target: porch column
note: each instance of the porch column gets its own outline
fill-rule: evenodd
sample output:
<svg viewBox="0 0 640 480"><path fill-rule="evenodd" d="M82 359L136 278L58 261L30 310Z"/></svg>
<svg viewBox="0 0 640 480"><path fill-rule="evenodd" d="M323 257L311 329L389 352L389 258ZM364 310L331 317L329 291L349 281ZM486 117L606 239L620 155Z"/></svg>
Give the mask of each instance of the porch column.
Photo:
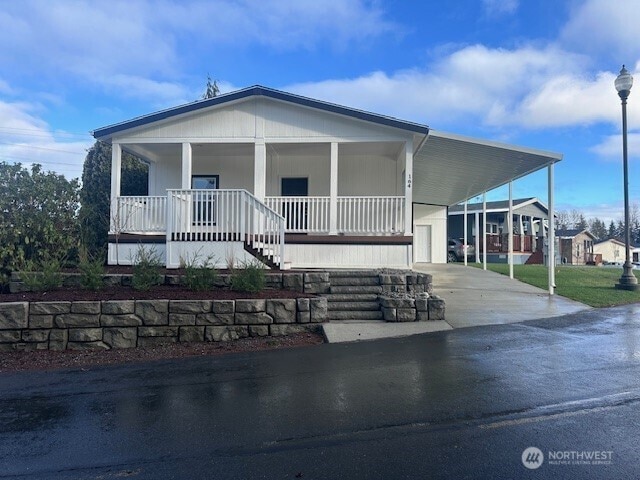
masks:
<svg viewBox="0 0 640 480"><path fill-rule="evenodd" d="M256 138L255 141L254 170L254 196L264 203L266 192L266 146L264 138Z"/></svg>
<svg viewBox="0 0 640 480"><path fill-rule="evenodd" d="M468 211L467 207L468 205L468 201L469 200L465 199L464 204L464 208L463 231L464 229L463 236L463 249L464 265L467 266L468 264L467 258L468 232Z"/></svg>
<svg viewBox="0 0 640 480"><path fill-rule="evenodd" d="M111 233L115 233L119 223L118 214L119 214L118 207L118 197L120 196L121 186L121 169L122 151L120 143L112 143L112 150L111 173L111 187L110 191L111 195L109 224Z"/></svg>
<svg viewBox="0 0 640 480"><path fill-rule="evenodd" d="M405 160L405 220L404 236L412 236L412 195L413 173L413 139L406 141L404 146Z"/></svg>
<svg viewBox="0 0 640 480"><path fill-rule="evenodd" d="M475 263L480 263L480 230L479 213L480 212L476 211L474 220L475 240Z"/></svg>
<svg viewBox="0 0 640 480"><path fill-rule="evenodd" d="M330 192L329 215L329 235L337 235L338 215L338 142L332 142L330 148Z"/></svg>
<svg viewBox="0 0 640 480"><path fill-rule="evenodd" d="M514 278L513 255L513 203L512 186L513 184L510 180L509 185L509 190L508 213L508 220L507 224L508 230L508 253L509 275L512 280Z"/></svg>
<svg viewBox="0 0 640 480"><path fill-rule="evenodd" d="M191 189L192 167L192 147L190 143L186 142L182 144L182 149L181 180L181 188L184 190Z"/></svg>
<svg viewBox="0 0 640 480"><path fill-rule="evenodd" d="M548 281L549 295L554 295L555 289L555 229L554 206L554 165L552 162L548 167L548 230Z"/></svg>
<svg viewBox="0 0 640 480"><path fill-rule="evenodd" d="M483 225L482 229L483 245L483 270L487 270L487 235L486 222L487 218L486 203L486 192L483 192Z"/></svg>

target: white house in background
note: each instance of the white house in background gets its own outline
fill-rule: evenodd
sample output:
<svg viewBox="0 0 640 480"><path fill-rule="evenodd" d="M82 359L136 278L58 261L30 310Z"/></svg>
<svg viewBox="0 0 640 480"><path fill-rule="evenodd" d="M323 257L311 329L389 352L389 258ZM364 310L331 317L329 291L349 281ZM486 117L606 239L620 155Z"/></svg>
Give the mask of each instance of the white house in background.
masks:
<svg viewBox="0 0 640 480"><path fill-rule="evenodd" d="M610 238L593 244L593 254L600 254L602 262L611 263L624 263L625 259L625 246L624 242L614 238Z"/></svg>
<svg viewBox="0 0 640 480"><path fill-rule="evenodd" d="M273 268L362 267L409 267L415 262L447 262L447 213L448 207L548 166L552 179L553 164L562 158L558 154L438 132L424 125L375 114L255 85L246 89L154 113L93 131L94 138L112 144L111 217L108 263L130 264L140 246L154 247L170 268L179 266L182 258L212 255L222 267L232 258L239 262L259 258ZM122 150L126 150L149 164L149 195L142 197L120 196Z"/></svg>

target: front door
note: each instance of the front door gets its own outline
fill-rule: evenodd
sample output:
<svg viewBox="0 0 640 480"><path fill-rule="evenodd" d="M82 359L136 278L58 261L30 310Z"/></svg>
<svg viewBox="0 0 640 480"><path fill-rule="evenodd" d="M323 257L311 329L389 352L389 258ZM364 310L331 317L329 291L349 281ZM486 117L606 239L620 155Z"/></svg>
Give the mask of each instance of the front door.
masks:
<svg viewBox="0 0 640 480"><path fill-rule="evenodd" d="M285 217L287 231L291 231L301 233L306 233L308 229L307 223L308 207L306 198L300 198L284 203L282 215ZM281 178L281 196L286 197L308 197L308 178L304 177Z"/></svg>
<svg viewBox="0 0 640 480"><path fill-rule="evenodd" d="M431 263L431 225L416 225L414 238L415 262L420 263Z"/></svg>

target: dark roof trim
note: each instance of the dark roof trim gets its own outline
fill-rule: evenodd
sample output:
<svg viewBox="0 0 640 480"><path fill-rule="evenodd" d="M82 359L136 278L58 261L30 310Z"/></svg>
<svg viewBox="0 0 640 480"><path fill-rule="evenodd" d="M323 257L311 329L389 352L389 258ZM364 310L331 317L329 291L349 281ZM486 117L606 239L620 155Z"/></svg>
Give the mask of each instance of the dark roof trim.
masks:
<svg viewBox="0 0 640 480"><path fill-rule="evenodd" d="M146 125L180 115L206 108L244 99L253 96L270 98L346 116L369 122L427 135L429 131L428 126L351 108L256 85L245 89L236 91L209 99L201 100L180 106L146 115L127 121L97 129L92 132L93 138L100 138L109 137L118 132Z"/></svg>

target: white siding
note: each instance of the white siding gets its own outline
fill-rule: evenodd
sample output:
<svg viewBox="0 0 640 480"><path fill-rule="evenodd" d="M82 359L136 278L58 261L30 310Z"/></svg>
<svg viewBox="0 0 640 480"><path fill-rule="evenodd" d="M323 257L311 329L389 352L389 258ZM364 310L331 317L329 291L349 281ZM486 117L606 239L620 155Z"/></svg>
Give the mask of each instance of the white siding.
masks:
<svg viewBox="0 0 640 480"><path fill-rule="evenodd" d="M309 196L329 196L329 172L330 168L329 149L329 144L327 144L327 155L307 155L302 157L278 155L272 154L267 156L267 181L266 192L267 196L281 196L281 179L284 177L304 177L308 178Z"/></svg>
<svg viewBox="0 0 640 480"><path fill-rule="evenodd" d="M405 193L397 190L398 183L396 178L397 170L396 161L387 157L371 155L355 155L343 156L339 154L338 169L339 174L338 185L338 196L356 196L365 195L388 196L402 195Z"/></svg>
<svg viewBox="0 0 640 480"><path fill-rule="evenodd" d="M432 246L431 255L431 263L446 263L447 259L447 207L429 205L413 204L413 225L431 225L431 242ZM415 235L413 240L416 241ZM416 248L420 248L418 245Z"/></svg>
<svg viewBox="0 0 640 480"><path fill-rule="evenodd" d="M292 268L380 268L384 267L393 268L408 268L412 257L412 247L408 245L346 245L324 244L286 244L285 249L285 260L291 263Z"/></svg>
<svg viewBox="0 0 640 480"><path fill-rule="evenodd" d="M625 262L625 246L609 240L609 241L602 242L597 244L594 244L593 249L595 254L602 254L602 260L608 262Z"/></svg>

